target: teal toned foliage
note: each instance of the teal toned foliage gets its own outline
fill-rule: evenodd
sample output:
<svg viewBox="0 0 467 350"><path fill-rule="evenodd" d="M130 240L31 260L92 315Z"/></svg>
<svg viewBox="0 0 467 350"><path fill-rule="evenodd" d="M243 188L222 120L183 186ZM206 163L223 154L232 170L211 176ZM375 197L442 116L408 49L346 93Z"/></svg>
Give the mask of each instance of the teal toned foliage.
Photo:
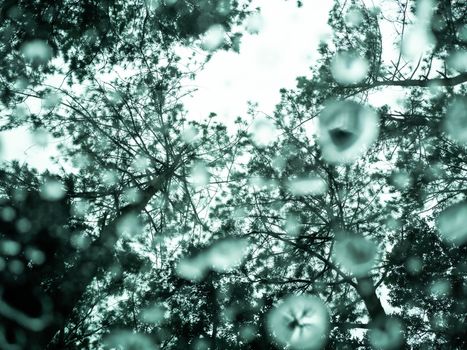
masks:
<svg viewBox="0 0 467 350"><path fill-rule="evenodd" d="M249 1L220 0L46 1L5 0L0 10L1 130L29 128L37 146L57 145L56 172L39 172L17 162L2 162L0 177L0 348L31 349L410 349L462 349L466 347L467 294L466 281L466 162L465 101L467 77L463 60L467 46L465 4L459 0L395 0L376 2L335 0L329 16L330 37L323 37L318 49L319 57L293 89L283 89L273 113L265 114L252 102L246 115L240 116L233 127L213 113L193 121L182 101L192 93L190 80L205 61L187 57L182 52L202 49L206 59L223 49L238 49L242 20L249 34L261 33L263 23L257 11L250 12Z"/></svg>

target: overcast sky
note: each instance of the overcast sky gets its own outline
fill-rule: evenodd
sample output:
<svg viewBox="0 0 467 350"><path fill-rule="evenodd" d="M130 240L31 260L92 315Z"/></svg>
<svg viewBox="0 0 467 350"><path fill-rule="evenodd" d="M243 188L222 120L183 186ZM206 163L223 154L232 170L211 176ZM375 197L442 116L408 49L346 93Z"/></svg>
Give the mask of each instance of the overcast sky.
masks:
<svg viewBox="0 0 467 350"><path fill-rule="evenodd" d="M320 0L318 6L316 1L304 1L303 8L297 8L295 0L256 0L254 4L261 7L262 25L258 34L245 34L242 40L239 54L232 51L217 51L196 78L194 83L198 91L184 102L189 113L189 119L203 119L211 112L216 112L228 126L238 116L245 116L248 100L259 103L259 110L268 114L273 111L275 104L279 102L279 88L294 88L296 76L308 74L308 69L317 58L317 48L320 38L324 37L328 31L327 20L332 0ZM48 147L38 146L30 135L22 129L8 132L2 135L4 160L18 159L42 171L48 169L57 170L48 159L52 155L59 156L51 139Z"/></svg>

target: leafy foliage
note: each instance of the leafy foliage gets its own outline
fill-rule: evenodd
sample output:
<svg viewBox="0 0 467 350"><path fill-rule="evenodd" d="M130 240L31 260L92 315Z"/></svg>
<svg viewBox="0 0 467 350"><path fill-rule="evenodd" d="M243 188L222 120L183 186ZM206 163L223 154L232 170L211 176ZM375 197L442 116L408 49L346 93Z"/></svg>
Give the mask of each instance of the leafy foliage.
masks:
<svg viewBox="0 0 467 350"><path fill-rule="evenodd" d="M379 9L362 1L335 1L328 18L333 34L319 45L320 58L310 69L309 76L298 77L295 89L281 89L281 98L272 115L266 115L251 103L248 115L237 118L235 131L228 129L214 113L202 120L190 121L181 100L192 92L184 83L194 77L196 57L185 62L179 48L189 49L215 26L222 26L230 39L208 44L208 50L238 48L240 33L236 27L249 12L249 2L217 0L190 1L5 1L1 9L2 130L29 127L39 139L47 134L57 140L62 168L58 173L41 173L15 162L4 162L0 177L0 298L0 347L8 349L113 349L119 346L129 349L274 349L289 348L364 349L466 348L466 230L459 217L466 199L465 131L467 118L464 108L467 77L461 59L466 52L465 6L459 1L382 1ZM413 36L433 45L421 51L406 46ZM40 103L40 113L28 113L27 103ZM53 77L63 79L60 85L47 82ZM300 342L312 333L317 341ZM394 58L385 48L396 46Z"/></svg>

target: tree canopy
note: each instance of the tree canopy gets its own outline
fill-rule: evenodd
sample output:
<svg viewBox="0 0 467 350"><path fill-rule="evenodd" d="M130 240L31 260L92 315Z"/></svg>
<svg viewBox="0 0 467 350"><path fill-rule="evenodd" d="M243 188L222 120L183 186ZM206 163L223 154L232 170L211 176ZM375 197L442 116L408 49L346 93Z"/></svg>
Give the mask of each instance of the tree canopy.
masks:
<svg viewBox="0 0 467 350"><path fill-rule="evenodd" d="M319 43L319 58L292 89L283 89L273 114L266 114L251 102L247 115L238 116L233 129L214 113L193 122L182 101L193 92L189 83L218 50L241 51L242 22L261 11L247 0L24 1L4 0L0 9L0 53L1 131L29 128L39 141L51 137L58 145L57 171L41 172L17 161L2 161L0 172L0 349L21 349L462 349L467 347L467 225L467 159L465 155L467 143L467 8L462 0L333 1L328 21L332 32ZM28 106L40 104L40 113L31 113Z"/></svg>

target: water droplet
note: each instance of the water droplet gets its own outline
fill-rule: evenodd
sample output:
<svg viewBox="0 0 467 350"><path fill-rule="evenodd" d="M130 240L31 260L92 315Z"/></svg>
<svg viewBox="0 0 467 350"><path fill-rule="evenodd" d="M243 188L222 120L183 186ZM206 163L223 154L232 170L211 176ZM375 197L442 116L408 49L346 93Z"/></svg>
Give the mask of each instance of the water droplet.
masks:
<svg viewBox="0 0 467 350"><path fill-rule="evenodd" d="M188 127L182 131L181 136L182 140L186 143L191 144L195 142L199 139L199 129L194 126L190 126Z"/></svg>
<svg viewBox="0 0 467 350"><path fill-rule="evenodd" d="M291 236L296 236L300 233L301 223L302 225L301 220L299 216L295 214L288 214L285 221L284 229L287 234Z"/></svg>
<svg viewBox="0 0 467 350"><path fill-rule="evenodd" d="M49 143L50 135L48 131L43 128L38 128L33 131L32 136L33 141L39 146L42 147L47 147L48 143Z"/></svg>
<svg viewBox="0 0 467 350"><path fill-rule="evenodd" d="M353 52L349 51L344 51L336 54L331 62L331 73L334 79L340 84L345 85L356 84L364 80L368 74L369 69L369 65L368 61L364 58Z"/></svg>
<svg viewBox="0 0 467 350"><path fill-rule="evenodd" d="M43 108L48 109L52 109L59 105L61 101L61 97L59 94L51 92L45 95L42 100L42 104Z"/></svg>
<svg viewBox="0 0 467 350"><path fill-rule="evenodd" d="M191 170L190 177L190 183L196 188L204 187L205 186L209 184L210 176L210 174L206 166L203 162L196 162L193 166Z"/></svg>
<svg viewBox="0 0 467 350"><path fill-rule="evenodd" d="M7 207L2 208L0 212L1 219L7 222L10 222L15 219L16 215L16 214L15 210L11 207L7 206Z"/></svg>
<svg viewBox="0 0 467 350"><path fill-rule="evenodd" d="M276 140L278 135L278 131L273 121L269 119L265 118L258 118L254 120L252 127L251 136L252 141L259 147L265 147L270 145Z"/></svg>
<svg viewBox="0 0 467 350"><path fill-rule="evenodd" d="M248 244L247 240L243 239L224 239L216 242L211 246L207 253L206 257L209 263L209 266L214 270L218 272L228 272L240 265L244 259L247 253Z"/></svg>
<svg viewBox="0 0 467 350"><path fill-rule="evenodd" d="M368 334L369 340L372 345L375 349L390 350L394 349L398 349L402 343L403 339L403 332L402 325L400 321L392 317L383 317L376 322L374 327L370 329Z"/></svg>
<svg viewBox="0 0 467 350"><path fill-rule="evenodd" d="M44 252L34 247L27 247L25 250L25 256L31 263L36 265L40 265L44 263L46 258Z"/></svg>
<svg viewBox="0 0 467 350"><path fill-rule="evenodd" d="M30 221L26 218L19 218L21 219L17 220L15 225L17 230L22 233L26 233L30 231L32 227L32 225Z"/></svg>
<svg viewBox="0 0 467 350"><path fill-rule="evenodd" d="M116 172L112 170L105 170L102 174L102 181L107 185L112 186L110 185L115 185L118 181L118 177Z"/></svg>
<svg viewBox="0 0 467 350"><path fill-rule="evenodd" d="M248 16L246 20L245 19L245 24L247 32L251 34L255 34L259 33L262 28L264 24L264 20L261 14L256 12Z"/></svg>
<svg viewBox="0 0 467 350"><path fill-rule="evenodd" d="M78 250L82 250L88 248L91 242L89 238L83 233L82 232L78 232L78 233L73 234L70 239L70 242L71 246Z"/></svg>
<svg viewBox="0 0 467 350"><path fill-rule="evenodd" d="M400 190L405 190L409 188L412 184L412 178L409 173L405 170L398 170L393 173L390 180L391 184Z"/></svg>
<svg viewBox="0 0 467 350"><path fill-rule="evenodd" d="M348 11L345 17L345 23L350 27L357 27L362 23L364 19L363 15L362 10L357 7L353 6Z"/></svg>
<svg viewBox="0 0 467 350"><path fill-rule="evenodd" d="M291 194L295 196L316 195L321 195L327 192L328 188L327 184L325 180L319 176L315 175L301 178L289 179L287 186L288 190Z"/></svg>
<svg viewBox="0 0 467 350"><path fill-rule="evenodd" d="M267 316L267 326L270 333L275 341L282 346L294 349L308 350L321 349L325 344L328 336L329 326L329 313L327 308L323 301L315 296L305 294L303 295L293 295L288 297L270 311Z"/></svg>
<svg viewBox="0 0 467 350"><path fill-rule="evenodd" d="M9 260L8 267L9 271L13 274L19 275L23 273L24 269L24 265L22 261L15 259L10 261Z"/></svg>
<svg viewBox="0 0 467 350"><path fill-rule="evenodd" d="M406 261L405 266L408 272L413 275L417 275L418 274L422 271L423 267L423 261L418 257L411 257Z"/></svg>
<svg viewBox="0 0 467 350"><path fill-rule="evenodd" d="M146 5L150 11L154 11L158 9L161 3L161 0L145 0Z"/></svg>
<svg viewBox="0 0 467 350"><path fill-rule="evenodd" d="M355 276L363 276L369 273L369 272L374 266L376 258L377 248L375 243L359 235L346 232L338 232L336 235L336 239L334 247L333 256L334 260L344 269Z"/></svg>
<svg viewBox="0 0 467 350"><path fill-rule="evenodd" d="M439 279L432 282L428 289L429 295L430 293L433 297L438 298L445 297L449 295L451 291L451 286L448 280L444 279Z"/></svg>
<svg viewBox="0 0 467 350"><path fill-rule="evenodd" d="M136 156L132 163L132 168L136 171L140 172L144 172L149 167L150 161L147 157L143 156Z"/></svg>
<svg viewBox="0 0 467 350"><path fill-rule="evenodd" d="M225 30L223 26L219 24L215 24L211 26L208 29L205 33L202 39L201 47L206 50L210 51L214 51L220 47L224 42L225 38Z"/></svg>
<svg viewBox="0 0 467 350"><path fill-rule="evenodd" d="M409 59L418 59L423 53L432 48L435 44L436 40L433 34L430 29L424 26L420 25L414 25L411 27L409 27L405 35L402 40L401 45L401 49L404 56Z"/></svg>
<svg viewBox="0 0 467 350"><path fill-rule="evenodd" d="M45 200L52 201L56 201L62 199L65 195L65 190L62 183L60 181L53 179L47 179L40 187L40 196Z"/></svg>
<svg viewBox="0 0 467 350"><path fill-rule="evenodd" d="M467 24L464 24L458 28L458 35L460 40L464 42L467 42Z"/></svg>
<svg viewBox="0 0 467 350"><path fill-rule="evenodd" d="M330 164L349 163L354 161L367 151L377 138L379 131L379 118L376 112L369 108L352 101L337 101L327 105L320 114L319 119L319 142L323 157Z"/></svg>
<svg viewBox="0 0 467 350"><path fill-rule="evenodd" d="M157 324L164 320L167 311L165 307L162 305L157 304L143 310L140 315L140 318L143 322Z"/></svg>
<svg viewBox="0 0 467 350"><path fill-rule="evenodd" d="M457 50L459 51L455 51L450 54L446 61L448 66L453 69L461 73L466 72L467 70L467 51L465 50Z"/></svg>
<svg viewBox="0 0 467 350"><path fill-rule="evenodd" d="M440 213L437 219L437 227L439 232L441 236L445 241L449 243L453 243L457 245L461 245L467 242L467 227L466 223L467 213L467 203L463 202L460 202L449 207Z"/></svg>
<svg viewBox="0 0 467 350"><path fill-rule="evenodd" d="M196 281L194 282L200 281L204 278L207 272L208 267L208 263L204 256L198 255L197 257L189 259L187 258L182 258L178 263L176 267L176 272L178 276L187 280Z"/></svg>
<svg viewBox="0 0 467 350"><path fill-rule="evenodd" d="M451 101L447 108L446 115L444 122L444 129L449 136L456 142L460 144L467 144L467 98L463 97L455 96Z"/></svg>
<svg viewBox="0 0 467 350"><path fill-rule="evenodd" d="M17 255L21 250L21 246L18 242L11 240L4 240L0 241L0 250L4 255L13 256Z"/></svg>
<svg viewBox="0 0 467 350"><path fill-rule="evenodd" d="M51 47L46 42L42 40L37 39L24 43L20 50L26 59L28 61L36 65L41 65L45 64L52 58L53 52Z"/></svg>
<svg viewBox="0 0 467 350"><path fill-rule="evenodd" d="M105 345L117 349L123 349L128 350L132 349L143 350L154 350L155 346L150 338L146 335L139 333L134 333L130 331L121 330L119 331L115 331L106 337L104 341Z"/></svg>
<svg viewBox="0 0 467 350"><path fill-rule="evenodd" d="M142 228L141 223L137 215L135 214L128 214L119 220L117 227L117 233L127 238L130 238L141 233Z"/></svg>
<svg viewBox="0 0 467 350"><path fill-rule="evenodd" d="M87 212L89 210L90 204L87 200L83 199L81 199L73 203L72 207L73 215L80 217L83 217Z"/></svg>

